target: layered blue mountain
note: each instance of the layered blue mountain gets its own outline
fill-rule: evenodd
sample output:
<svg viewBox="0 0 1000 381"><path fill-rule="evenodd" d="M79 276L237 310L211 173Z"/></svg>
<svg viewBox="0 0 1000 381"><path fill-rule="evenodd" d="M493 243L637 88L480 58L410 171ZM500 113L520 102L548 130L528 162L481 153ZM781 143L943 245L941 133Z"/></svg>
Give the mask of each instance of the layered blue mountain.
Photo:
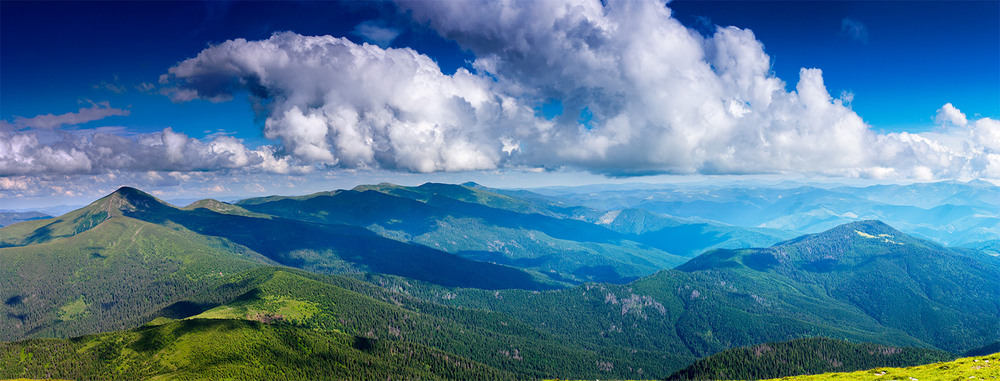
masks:
<svg viewBox="0 0 1000 381"><path fill-rule="evenodd" d="M35 211L18 212L16 211L6 211L0 210L0 227L2 227L16 223L26 221L49 218L52 217L47 214Z"/></svg>
<svg viewBox="0 0 1000 381"><path fill-rule="evenodd" d="M310 222L348 224L365 228L388 238L420 244L475 260L493 262L535 271L567 284L591 281L621 283L676 266L706 249L718 247L746 247L768 245L792 237L791 233L770 229L745 229L717 224L684 221L635 210L608 212L578 207L566 207L553 202L509 196L474 184L454 185L429 183L416 187L405 187L388 184L358 187L352 190L319 193L300 197L269 197L244 200L236 204L251 211Z"/></svg>
<svg viewBox="0 0 1000 381"><path fill-rule="evenodd" d="M820 232L841 224L865 220L881 220L909 234L950 246L983 245L1000 237L1000 187L985 181L974 180L967 182L950 181L931 183L917 183L906 185L834 186L823 184L804 185L797 183L771 184L748 182L725 185L711 184L634 184L534 189L545 197L562 201L568 206L584 206L604 210L635 208L686 219L702 219L736 226L769 228L810 233Z"/></svg>

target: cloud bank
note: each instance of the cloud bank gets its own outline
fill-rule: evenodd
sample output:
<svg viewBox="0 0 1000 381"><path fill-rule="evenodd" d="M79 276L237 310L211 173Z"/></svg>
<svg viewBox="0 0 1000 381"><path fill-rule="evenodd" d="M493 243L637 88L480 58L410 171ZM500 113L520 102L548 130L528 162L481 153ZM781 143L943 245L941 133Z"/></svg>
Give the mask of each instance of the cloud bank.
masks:
<svg viewBox="0 0 1000 381"><path fill-rule="evenodd" d="M497 168L582 170L606 175L799 173L866 178L920 179L1000 177L1000 121L987 118L971 119L949 102L936 112L934 132L878 134L850 106L853 95L830 96L820 69L803 67L792 85L771 73L771 60L751 30L718 26L709 36L683 26L660 1L486 2L400 1L399 10L475 55L471 68L445 75L431 57L409 48L385 48L400 31L374 22L361 23L355 32L380 45L357 44L345 38L278 33L263 41L231 40L210 47L172 67L160 79L162 92L178 103L200 99L216 102L230 101L245 92L263 120L264 135L274 146L247 147L237 138L221 135L198 139L170 130L128 136L109 129L63 131L59 129L130 112L104 103L61 115L44 115L0 123L0 176L71 175L117 172L186 172L301 173L316 168L434 172L488 170ZM854 27L845 20L845 31L865 31Z"/></svg>
<svg viewBox="0 0 1000 381"><path fill-rule="evenodd" d="M793 91L770 71L771 60L751 31L734 27L717 28L713 36L703 36L679 23L663 3L655 1L565 2L496 2L490 3L401 1L401 9L476 55L473 73L463 69L446 76L430 58L410 49L387 49L328 36L303 36L286 31L261 41L232 40L211 47L171 68L166 79L184 99L231 99L237 91L249 91L266 117L265 136L279 141L283 151L300 161L349 168L380 168L419 172L475 170L502 167L574 168L612 175L667 173L737 174L806 172L837 176L911 178L998 177L995 145L989 141L997 121L983 118L967 131L952 128L942 135L965 142L962 146L949 145L912 133L876 134L844 101L828 94L821 70L802 68ZM940 111L937 120L965 127L950 104ZM563 109L550 119L533 110L556 101Z"/></svg>
<svg viewBox="0 0 1000 381"><path fill-rule="evenodd" d="M235 169L248 169L279 173L302 170L289 164L288 158L276 158L272 150L266 147L254 150L248 148L238 139L228 136L218 136L207 142L195 139L167 128L159 132L126 137L100 129L69 132L63 131L17 131L7 128L0 128L0 176L35 175L48 175L52 174L69 175L105 173L111 171L141 172L150 171L215 171Z"/></svg>

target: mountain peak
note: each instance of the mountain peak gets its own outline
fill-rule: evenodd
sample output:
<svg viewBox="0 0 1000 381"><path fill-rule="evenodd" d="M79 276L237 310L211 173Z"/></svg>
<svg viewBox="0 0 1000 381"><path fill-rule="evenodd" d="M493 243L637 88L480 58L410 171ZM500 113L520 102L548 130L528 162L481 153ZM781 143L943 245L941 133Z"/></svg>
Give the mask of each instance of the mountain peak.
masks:
<svg viewBox="0 0 1000 381"><path fill-rule="evenodd" d="M867 220L844 224L820 233L807 235L775 245L773 248L783 252L790 248L798 254L792 255L800 260L826 260L835 259L842 262L856 262L865 260L873 256L907 252L912 249L912 245L941 249L938 245L908 235L897 230L889 225L877 220Z"/></svg>
<svg viewBox="0 0 1000 381"><path fill-rule="evenodd" d="M826 232L831 232L837 230L852 230L864 232L871 235L885 234L898 235L904 234L891 226L879 220L863 220L848 223L834 227Z"/></svg>
<svg viewBox="0 0 1000 381"><path fill-rule="evenodd" d="M997 185L991 182L979 179L972 179L965 184L969 186L984 187L997 187Z"/></svg>
<svg viewBox="0 0 1000 381"><path fill-rule="evenodd" d="M395 184L387 182L382 182L377 184L368 184L358 185L351 189L352 191L362 192L371 190L381 192L388 190L399 188L402 186Z"/></svg>
<svg viewBox="0 0 1000 381"><path fill-rule="evenodd" d="M115 191L108 195L111 196L118 195L123 197L138 196L143 196L154 197L136 188L126 186L122 186Z"/></svg>
<svg viewBox="0 0 1000 381"><path fill-rule="evenodd" d="M694 271L706 269L732 267L737 263L758 271L779 267L804 270L810 272L828 272L843 266L853 266L876 257L900 256L913 254L914 245L924 248L916 251L927 251L925 249L944 250L941 246L909 236L878 220L866 220L844 224L820 233L806 235L765 248L734 250L716 250L705 253L678 267L682 271Z"/></svg>
<svg viewBox="0 0 1000 381"><path fill-rule="evenodd" d="M251 212L240 206L213 199L204 199L193 202L181 209L190 211L194 211L199 209L203 209L222 214L268 218L270 217L264 214Z"/></svg>
<svg viewBox="0 0 1000 381"><path fill-rule="evenodd" d="M476 188L480 189L484 188L483 186L475 182L470 181L468 182L462 183L461 185L468 188Z"/></svg>
<svg viewBox="0 0 1000 381"><path fill-rule="evenodd" d="M819 233L802 236L791 240L776 244L775 247L819 245L823 247L834 245L838 246L847 245L853 245L862 242L866 244L874 243L893 244L901 245L907 243L913 243L919 241L883 222L878 220L864 220L843 224Z"/></svg>
<svg viewBox="0 0 1000 381"><path fill-rule="evenodd" d="M120 215L124 212L150 211L170 206L166 203L147 193L135 188L124 186L101 199L90 205L96 206L99 210L106 211L109 215Z"/></svg>

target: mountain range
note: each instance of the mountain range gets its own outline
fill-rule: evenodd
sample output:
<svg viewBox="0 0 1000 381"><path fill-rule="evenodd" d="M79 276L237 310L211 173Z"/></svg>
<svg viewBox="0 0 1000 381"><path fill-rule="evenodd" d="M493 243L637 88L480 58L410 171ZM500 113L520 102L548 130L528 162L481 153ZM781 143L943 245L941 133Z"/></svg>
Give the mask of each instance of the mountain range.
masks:
<svg viewBox="0 0 1000 381"><path fill-rule="evenodd" d="M47 214L35 211L20 212L0 210L0 227L9 225L20 222L48 218L52 217Z"/></svg>
<svg viewBox="0 0 1000 381"><path fill-rule="evenodd" d="M536 193L490 189L475 185L426 184L415 188L381 184L303 196L254 198L231 203L203 199L180 209L132 187L121 189L85 207L54 218L23 222L0 229L0 338L11 342L0 345L0 377L133 378L184 378L196 375L295 378L294 373L340 366L380 378L391 374L425 378L664 378L702 358L733 348L819 336L889 346L942 350L958 354L1000 341L1000 259L981 249L950 247L903 233L877 220L856 221L810 235L674 217L636 208L605 210L573 205ZM238 343L218 349L201 341ZM89 336L68 341L37 338ZM270 361L286 365L253 366ZM26 355L47 360L25 361Z"/></svg>
<svg viewBox="0 0 1000 381"><path fill-rule="evenodd" d="M555 187L534 189L525 196L561 202L564 206L583 206L606 210L616 210L634 208L681 218L711 221L745 227L771 228L806 233L818 233L842 224L865 220L881 220L908 234L951 246L974 246L995 245L1000 233L1000 187L985 181L973 180L968 182L950 181L896 185L848 186L834 184L785 182L776 184L754 183L641 184L603 185L572 187Z"/></svg>

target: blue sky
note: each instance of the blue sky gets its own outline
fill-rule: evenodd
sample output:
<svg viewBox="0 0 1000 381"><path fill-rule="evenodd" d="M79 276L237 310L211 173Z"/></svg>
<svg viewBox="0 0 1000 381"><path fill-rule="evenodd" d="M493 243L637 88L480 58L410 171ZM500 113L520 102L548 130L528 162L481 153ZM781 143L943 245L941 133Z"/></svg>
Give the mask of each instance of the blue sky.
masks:
<svg viewBox="0 0 1000 381"><path fill-rule="evenodd" d="M1000 115L1000 3L992 1L877 1L797 2L775 1L756 2L742 1L677 1L670 4L683 24L698 27L700 17L715 25L734 25L752 29L772 57L774 70L778 77L792 79L801 67L823 68L828 89L837 94L846 90L854 93L853 109L876 129L891 131L921 131L933 127L934 110L949 102L971 113L993 118ZM860 27L861 34L852 33L851 24Z"/></svg>
<svg viewBox="0 0 1000 381"><path fill-rule="evenodd" d="M724 1L547 2L500 4L480 2L3 2L0 8L0 209L70 199L87 199L125 184L156 190L166 196L295 193L368 182L476 179L520 186L641 176L768 175L916 180L1000 178L1000 3L993 1L850 2Z"/></svg>

